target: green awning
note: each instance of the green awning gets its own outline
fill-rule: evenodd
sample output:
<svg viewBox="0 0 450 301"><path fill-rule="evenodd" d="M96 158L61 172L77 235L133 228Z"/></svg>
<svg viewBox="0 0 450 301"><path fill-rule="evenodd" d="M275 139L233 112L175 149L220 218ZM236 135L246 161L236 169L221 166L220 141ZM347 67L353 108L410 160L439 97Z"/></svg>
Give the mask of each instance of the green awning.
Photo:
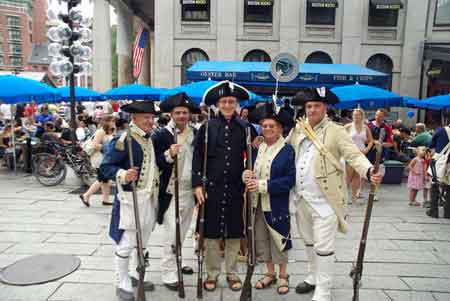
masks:
<svg viewBox="0 0 450 301"><path fill-rule="evenodd" d="M403 4L401 0L370 0L371 5L372 5L377 9L397 10L401 9L403 8Z"/></svg>
<svg viewBox="0 0 450 301"><path fill-rule="evenodd" d="M252 6L272 6L273 4L273 0L248 0L247 3L247 5Z"/></svg>
<svg viewBox="0 0 450 301"><path fill-rule="evenodd" d="M310 7L319 8L337 8L338 6L338 1L336 0L308 0L307 2Z"/></svg>

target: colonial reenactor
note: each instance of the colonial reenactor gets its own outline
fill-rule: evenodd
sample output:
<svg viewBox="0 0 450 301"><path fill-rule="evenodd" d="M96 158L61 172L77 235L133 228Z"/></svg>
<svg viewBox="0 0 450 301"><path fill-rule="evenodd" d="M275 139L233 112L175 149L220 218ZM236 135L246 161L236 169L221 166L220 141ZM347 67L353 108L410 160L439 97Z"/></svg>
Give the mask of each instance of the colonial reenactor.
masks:
<svg viewBox="0 0 450 301"><path fill-rule="evenodd" d="M200 127L194 147L194 154L192 168L192 185L195 190L195 196L205 207L204 233L206 249L205 266L207 274L207 278L203 286L206 291L214 291L217 286L217 280L221 270L220 244L221 240L225 239L225 265L228 285L231 290L240 290L242 286L241 281L237 274L236 266L240 247L240 240L244 235L243 212L243 199L244 185L242 181L242 174L244 170L244 155L246 148L246 128L250 125L238 117L236 111L239 100L249 99L249 92L244 88L227 80L213 86L204 93L203 101L208 105L216 105L219 110L219 116L208 121L208 148L206 172L207 177L206 190L206 196L202 190L202 177L205 137L205 123Z"/></svg>
<svg viewBox="0 0 450 301"><path fill-rule="evenodd" d="M346 233L348 228L346 220L346 189L343 166L340 162L341 158L363 177L375 184L379 184L382 178L381 173L371 173L372 165L359 150L343 127L329 120L326 114L328 104L334 104L338 102L337 97L330 91L324 88L307 89L298 93L294 99L295 104L304 106L307 119L300 121L287 138L287 142L294 147L296 155L296 184L292 195L296 210L296 218L298 229L304 240L308 263L308 273L306 279L296 287L296 292L302 294L315 290L312 300L319 301L330 301L334 262L335 242L337 231Z"/></svg>
<svg viewBox="0 0 450 301"><path fill-rule="evenodd" d="M167 126L155 132L152 138L155 147L156 161L160 171L160 179L158 223L163 225L165 233L165 242L161 267L163 284L168 288L172 290L178 290L178 280L176 258L174 254L174 248L176 247L175 234L175 208L174 204L175 186L175 181L174 162L176 157L178 168L179 203L180 229L180 241L182 245L192 220L195 204L191 180L192 176L192 162L193 156L194 140L197 130L189 125L191 114L197 114L199 110L191 99L184 93L180 93L170 97L161 103L160 108L162 112L170 113L171 119ZM186 266L181 269L186 274L193 274L192 268ZM176 142L175 140L174 131L176 131Z"/></svg>
<svg viewBox="0 0 450 301"><path fill-rule="evenodd" d="M264 141L259 147L253 170L246 170L243 175L247 188L251 192L253 207L256 211L255 216L254 228L256 256L267 264L267 272L256 282L255 289L265 289L278 281L275 269L275 264L279 265L278 285L277 292L282 295L289 292L289 275L287 274L288 252L292 247L292 242L290 230L289 196L291 189L295 184L295 153L291 145L285 143L283 132L284 127L293 125L293 116L281 109L277 114L273 104L267 104L257 108L249 114L249 122L260 123Z"/></svg>
<svg viewBox="0 0 450 301"><path fill-rule="evenodd" d="M130 130L115 138L111 141L100 168L103 175L107 178L116 182L117 190L113 206L110 228L110 236L116 244L115 259L116 282L117 287L116 292L119 300L128 301L134 300L133 289L138 283L138 275L135 262L130 264L130 256L137 251L136 230L131 182L135 182L137 195L143 246L147 245L148 240L156 222L159 179L159 173L156 161L152 142L150 136L153 126L153 118L156 112L152 102L139 101L122 106L121 110L130 113L132 121L129 126ZM128 149L129 132L131 136L133 164L130 164ZM154 285L149 281L144 283L145 290L150 291L154 289ZM137 257L137 255L133 254L133 260ZM134 169L129 167L134 165Z"/></svg>

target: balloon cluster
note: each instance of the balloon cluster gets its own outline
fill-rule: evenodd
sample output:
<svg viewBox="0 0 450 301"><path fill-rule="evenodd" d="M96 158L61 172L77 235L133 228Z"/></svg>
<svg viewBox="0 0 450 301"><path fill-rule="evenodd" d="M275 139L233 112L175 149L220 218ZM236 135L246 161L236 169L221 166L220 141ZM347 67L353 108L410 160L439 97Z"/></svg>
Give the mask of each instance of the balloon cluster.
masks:
<svg viewBox="0 0 450 301"><path fill-rule="evenodd" d="M68 8L68 13L66 14L57 11L54 7L50 6L47 12L47 16L50 27L48 30L47 35L51 42L48 46L48 52L52 60L49 67L50 72L55 76L60 77L64 77L68 76L72 73L78 73L88 75L92 75L92 65L89 61L92 57L92 49L83 43L88 43L92 41L93 34L90 28L92 25L92 18L83 16L81 8L78 6L82 0L64 0Z"/></svg>

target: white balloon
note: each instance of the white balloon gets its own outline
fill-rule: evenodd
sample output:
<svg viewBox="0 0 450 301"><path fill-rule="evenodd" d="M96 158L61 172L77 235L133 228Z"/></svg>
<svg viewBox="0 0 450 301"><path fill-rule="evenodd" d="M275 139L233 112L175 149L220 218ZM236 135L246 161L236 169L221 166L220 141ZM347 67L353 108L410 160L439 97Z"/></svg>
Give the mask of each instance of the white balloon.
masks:
<svg viewBox="0 0 450 301"><path fill-rule="evenodd" d="M82 46L81 49L80 55L80 59L83 60L87 61L91 59L92 57L92 49L90 47L86 46Z"/></svg>
<svg viewBox="0 0 450 301"><path fill-rule="evenodd" d="M80 34L80 38L81 42L85 42L84 43L92 41L92 31L88 28L83 28L85 27L81 28L80 28L78 32Z"/></svg>
<svg viewBox="0 0 450 301"><path fill-rule="evenodd" d="M53 42L48 45L48 55L51 57L61 57L62 55L61 50L62 52L62 45L59 43Z"/></svg>
<svg viewBox="0 0 450 301"><path fill-rule="evenodd" d="M84 62L79 65L80 69L79 74L88 75L92 75L93 67L91 63L87 62Z"/></svg>

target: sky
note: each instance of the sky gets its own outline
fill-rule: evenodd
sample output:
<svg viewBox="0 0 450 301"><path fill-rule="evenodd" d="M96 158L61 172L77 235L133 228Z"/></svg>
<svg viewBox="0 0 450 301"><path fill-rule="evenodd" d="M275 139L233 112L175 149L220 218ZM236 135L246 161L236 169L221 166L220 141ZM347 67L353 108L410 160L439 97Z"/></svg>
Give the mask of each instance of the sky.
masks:
<svg viewBox="0 0 450 301"><path fill-rule="evenodd" d="M80 6L82 9L84 14L92 17L93 13L93 1L91 0L82 0ZM66 3L60 0L48 0L48 7L56 11L66 10L65 9ZM114 14L114 9L110 4L110 21L111 25L117 24L117 17L115 13Z"/></svg>

